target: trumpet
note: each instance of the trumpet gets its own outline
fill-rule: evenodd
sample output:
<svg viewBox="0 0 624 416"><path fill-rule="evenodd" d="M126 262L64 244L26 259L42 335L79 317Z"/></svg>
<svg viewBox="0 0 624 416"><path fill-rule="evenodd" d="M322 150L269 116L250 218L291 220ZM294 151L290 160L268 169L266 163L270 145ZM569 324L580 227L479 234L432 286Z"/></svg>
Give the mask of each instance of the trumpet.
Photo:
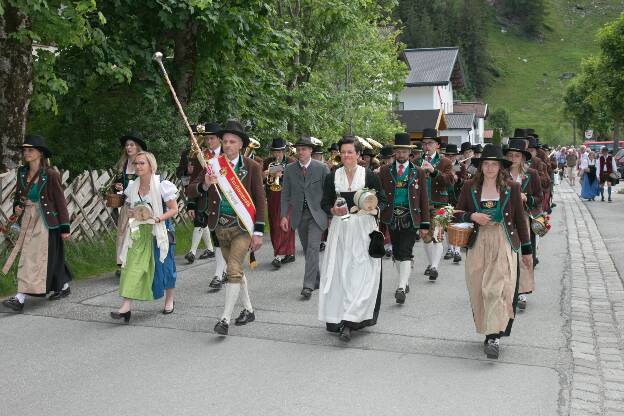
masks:
<svg viewBox="0 0 624 416"><path fill-rule="evenodd" d="M245 157L249 157L249 156L254 150L259 148L261 147L261 143L257 140L251 137L249 138L250 142L249 144L246 148L244 154Z"/></svg>
<svg viewBox="0 0 624 416"><path fill-rule="evenodd" d="M274 192L278 192L282 190L282 187L280 183L280 178L271 173L272 169L273 167L273 169L279 166L281 167L282 165L280 162L276 161L269 163L268 168L269 174L267 178L267 184L269 185L269 189Z"/></svg>

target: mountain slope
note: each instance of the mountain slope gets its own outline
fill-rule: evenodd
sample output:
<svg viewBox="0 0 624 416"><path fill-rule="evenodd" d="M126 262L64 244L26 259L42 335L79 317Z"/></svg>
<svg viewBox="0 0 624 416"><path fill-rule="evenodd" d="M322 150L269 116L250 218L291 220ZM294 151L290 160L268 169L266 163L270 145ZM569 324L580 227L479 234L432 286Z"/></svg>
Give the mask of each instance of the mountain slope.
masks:
<svg viewBox="0 0 624 416"><path fill-rule="evenodd" d="M569 143L572 139L572 129L570 121L564 119L562 112L562 97L571 76L579 71L582 58L598 53L598 45L595 39L596 32L605 23L616 18L624 9L624 0L548 0L547 5L546 29L542 41L530 40L518 34L511 28L507 28L502 24L490 23L488 50L493 59L493 64L500 74L488 90L485 101L489 103L491 111L500 108L506 109L510 115L512 127L532 127L549 143Z"/></svg>

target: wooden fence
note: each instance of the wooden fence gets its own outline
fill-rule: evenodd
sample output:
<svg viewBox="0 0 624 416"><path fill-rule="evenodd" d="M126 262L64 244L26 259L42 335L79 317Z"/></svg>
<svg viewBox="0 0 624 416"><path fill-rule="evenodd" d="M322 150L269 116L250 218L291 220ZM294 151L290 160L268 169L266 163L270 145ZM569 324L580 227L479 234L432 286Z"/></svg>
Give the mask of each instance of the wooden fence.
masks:
<svg viewBox="0 0 624 416"><path fill-rule="evenodd" d="M106 207L105 198L100 194L99 190L110 182L113 171L97 171L86 171L69 181L69 171L62 172L61 178L70 217L72 239L92 241L103 238L114 238L114 231L116 227L117 210ZM16 183L16 169L0 175L0 224L7 224L9 218L12 214L12 206ZM188 223L184 208L186 204L184 193L180 192L178 199L179 212L175 219L176 222ZM161 173L161 178L169 180L175 184L181 190L182 186L174 174L166 173Z"/></svg>

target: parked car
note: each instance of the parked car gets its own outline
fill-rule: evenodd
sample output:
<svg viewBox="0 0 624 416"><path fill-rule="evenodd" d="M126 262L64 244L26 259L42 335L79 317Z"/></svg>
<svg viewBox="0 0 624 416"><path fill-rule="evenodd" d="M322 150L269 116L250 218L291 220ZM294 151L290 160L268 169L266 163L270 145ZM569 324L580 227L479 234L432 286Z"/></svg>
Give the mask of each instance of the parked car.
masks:
<svg viewBox="0 0 624 416"><path fill-rule="evenodd" d="M624 148L622 148L616 153L614 157L616 161L617 170L619 171L623 178L624 178Z"/></svg>

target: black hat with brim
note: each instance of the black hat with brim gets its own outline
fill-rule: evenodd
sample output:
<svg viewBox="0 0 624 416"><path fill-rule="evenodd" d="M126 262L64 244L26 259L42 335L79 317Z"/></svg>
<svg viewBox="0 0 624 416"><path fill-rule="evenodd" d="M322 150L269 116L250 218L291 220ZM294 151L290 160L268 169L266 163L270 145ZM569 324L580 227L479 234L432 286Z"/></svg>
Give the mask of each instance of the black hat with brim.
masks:
<svg viewBox="0 0 624 416"><path fill-rule="evenodd" d="M375 157L375 154L372 149L366 148L362 151L362 156L366 156Z"/></svg>
<svg viewBox="0 0 624 416"><path fill-rule="evenodd" d="M46 159L52 156L52 153L46 145L45 140L42 136L38 135L26 135L23 143L21 147L24 148L34 148L38 150L43 154Z"/></svg>
<svg viewBox="0 0 624 416"><path fill-rule="evenodd" d="M458 145L452 144L447 144L445 149L443 153L449 155L458 155L459 153L457 146Z"/></svg>
<svg viewBox="0 0 624 416"><path fill-rule="evenodd" d="M143 136L140 132L131 132L127 134L126 134L120 138L120 143L122 147L124 147L127 141L131 140L139 145L143 151L147 151L147 145Z"/></svg>
<svg viewBox="0 0 624 416"><path fill-rule="evenodd" d="M483 148L481 144L476 144L478 145L474 145L470 148L476 153L481 153L483 152Z"/></svg>
<svg viewBox="0 0 624 416"><path fill-rule="evenodd" d="M273 138L270 149L272 151L280 151L285 150L287 146L287 141L282 138Z"/></svg>
<svg viewBox="0 0 624 416"><path fill-rule="evenodd" d="M427 128L423 130L422 135L422 139L423 141L427 139L434 140L439 143L440 142L440 138L438 137L437 130L432 128Z"/></svg>
<svg viewBox="0 0 624 416"><path fill-rule="evenodd" d="M526 138L528 135L528 130L530 129L522 128L516 128L514 132L514 137L517 138Z"/></svg>
<svg viewBox="0 0 624 416"><path fill-rule="evenodd" d="M512 162L504 158L503 153L501 147L493 144L487 144L484 148L482 154L480 158L472 158L471 163L475 166L480 166L481 162L486 161L497 161L501 163L504 168L508 168L511 166Z"/></svg>
<svg viewBox="0 0 624 416"><path fill-rule="evenodd" d="M527 140L521 137L516 137L514 138L510 138L508 144L507 148L503 149L503 152L506 156L509 151L519 152L522 153L527 161L532 158L532 154L528 151Z"/></svg>
<svg viewBox="0 0 624 416"><path fill-rule="evenodd" d="M308 136L302 136L294 145L294 147L309 147L312 149L316 148L314 143L313 143L311 138Z"/></svg>
<svg viewBox="0 0 624 416"><path fill-rule="evenodd" d="M329 151L339 151L339 148L337 143L332 143L329 149Z"/></svg>
<svg viewBox="0 0 624 416"><path fill-rule="evenodd" d="M527 148L535 148L535 149L539 148L539 144L537 139L536 138L532 136L528 136L526 139L528 142Z"/></svg>
<svg viewBox="0 0 624 416"><path fill-rule="evenodd" d="M423 151L423 147L422 142L418 141L419 142L415 142L413 145L412 151L418 152L422 152Z"/></svg>
<svg viewBox="0 0 624 416"><path fill-rule="evenodd" d="M224 127L217 132L217 134L222 140L224 135L228 133L233 134L241 138L243 143L243 147L247 147L250 143L249 136L245 132L244 128L241 123L235 120L229 120L225 123Z"/></svg>
<svg viewBox="0 0 624 416"><path fill-rule="evenodd" d="M466 151L471 150L472 150L472 144L469 142L465 142L461 144L460 152L463 153Z"/></svg>
<svg viewBox="0 0 624 416"><path fill-rule="evenodd" d="M321 145L316 145L313 149L313 154L324 154L324 153L323 149Z"/></svg>
<svg viewBox="0 0 624 416"><path fill-rule="evenodd" d="M385 145L381 150L379 156L380 159L388 159L392 157L393 157L395 147L391 145ZM399 147L397 148L401 148L403 147Z"/></svg>
<svg viewBox="0 0 624 416"><path fill-rule="evenodd" d="M405 148L409 149L413 148L413 146L410 139L410 135L407 133L396 133L395 136L393 148Z"/></svg>

